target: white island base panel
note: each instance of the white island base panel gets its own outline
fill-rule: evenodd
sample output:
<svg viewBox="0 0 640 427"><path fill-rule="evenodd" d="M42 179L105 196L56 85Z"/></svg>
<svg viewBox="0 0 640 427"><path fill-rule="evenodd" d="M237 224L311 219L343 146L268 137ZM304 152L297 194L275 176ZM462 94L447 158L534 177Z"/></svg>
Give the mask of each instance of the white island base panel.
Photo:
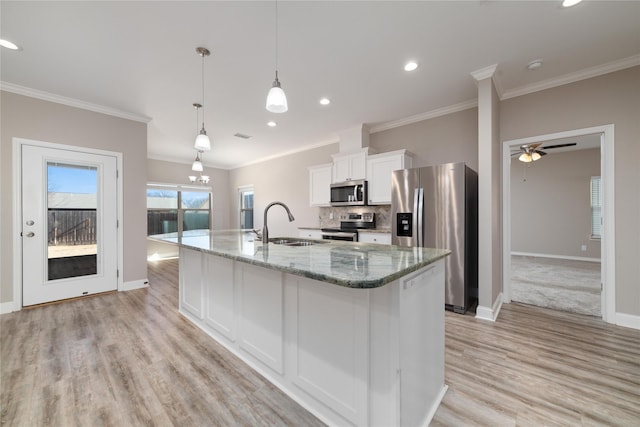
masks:
<svg viewBox="0 0 640 427"><path fill-rule="evenodd" d="M337 426L427 426L446 392L444 381L444 274L442 259L386 285L370 289L353 289L273 270L194 250L180 248L180 312L187 318L325 423Z"/></svg>

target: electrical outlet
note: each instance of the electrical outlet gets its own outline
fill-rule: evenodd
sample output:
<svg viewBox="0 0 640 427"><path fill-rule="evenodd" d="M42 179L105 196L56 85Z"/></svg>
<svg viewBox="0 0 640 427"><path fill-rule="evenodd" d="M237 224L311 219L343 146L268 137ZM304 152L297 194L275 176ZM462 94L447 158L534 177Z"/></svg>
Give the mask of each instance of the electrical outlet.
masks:
<svg viewBox="0 0 640 427"><path fill-rule="evenodd" d="M581 247L581 251L587 251L587 245L582 245Z"/></svg>
<svg viewBox="0 0 640 427"><path fill-rule="evenodd" d="M329 219L332 220L333 220L334 214L333 216L333 212L330 212L329 215Z"/></svg>

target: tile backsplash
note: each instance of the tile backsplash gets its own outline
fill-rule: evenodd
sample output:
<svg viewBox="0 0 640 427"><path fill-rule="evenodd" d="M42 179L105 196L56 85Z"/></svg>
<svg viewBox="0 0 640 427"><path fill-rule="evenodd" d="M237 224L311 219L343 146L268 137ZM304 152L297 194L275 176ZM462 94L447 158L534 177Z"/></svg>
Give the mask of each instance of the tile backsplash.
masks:
<svg viewBox="0 0 640 427"><path fill-rule="evenodd" d="M348 213L367 213L372 212L375 214L376 228L391 228L391 205L377 205L375 206L356 206L334 207L321 207L319 210L319 222L321 228L334 228L340 226L340 215L344 215ZM334 216L331 218L331 213Z"/></svg>

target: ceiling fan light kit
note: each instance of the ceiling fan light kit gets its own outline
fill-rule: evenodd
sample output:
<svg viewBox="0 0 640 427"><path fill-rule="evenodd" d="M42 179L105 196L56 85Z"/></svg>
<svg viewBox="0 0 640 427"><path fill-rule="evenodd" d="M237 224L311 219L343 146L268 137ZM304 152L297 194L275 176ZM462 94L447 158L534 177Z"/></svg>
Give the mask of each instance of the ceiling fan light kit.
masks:
<svg viewBox="0 0 640 427"><path fill-rule="evenodd" d="M529 144L521 145L518 151L510 155L514 156L519 155L518 160L522 162L529 163L539 160L543 156L548 153L540 150L544 149L546 150L551 149L568 147L578 145L575 143L557 144L544 147L541 147L542 143L536 143L534 144Z"/></svg>

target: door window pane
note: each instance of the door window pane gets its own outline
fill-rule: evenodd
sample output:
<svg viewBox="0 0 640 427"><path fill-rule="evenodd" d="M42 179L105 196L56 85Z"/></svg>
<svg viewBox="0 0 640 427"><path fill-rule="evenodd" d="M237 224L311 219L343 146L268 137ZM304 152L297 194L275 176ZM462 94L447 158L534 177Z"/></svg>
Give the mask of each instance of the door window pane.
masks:
<svg viewBox="0 0 640 427"><path fill-rule="evenodd" d="M254 225L253 216L254 194L253 189L241 189L240 192L240 229L253 229Z"/></svg>
<svg viewBox="0 0 640 427"><path fill-rule="evenodd" d="M147 208L152 209L178 209L178 192L169 190L163 190L147 189Z"/></svg>
<svg viewBox="0 0 640 427"><path fill-rule="evenodd" d="M209 192L199 192L181 191L181 209L209 209Z"/></svg>
<svg viewBox="0 0 640 427"><path fill-rule="evenodd" d="M147 235L164 234L178 231L178 210L147 210L147 224L148 230Z"/></svg>
<svg viewBox="0 0 640 427"><path fill-rule="evenodd" d="M96 167L48 162L47 167L48 272L47 276L49 280L97 274L97 196L98 176Z"/></svg>
<svg viewBox="0 0 640 427"><path fill-rule="evenodd" d="M193 230L200 229L209 229L209 211L201 210L184 210L183 217L183 231Z"/></svg>

